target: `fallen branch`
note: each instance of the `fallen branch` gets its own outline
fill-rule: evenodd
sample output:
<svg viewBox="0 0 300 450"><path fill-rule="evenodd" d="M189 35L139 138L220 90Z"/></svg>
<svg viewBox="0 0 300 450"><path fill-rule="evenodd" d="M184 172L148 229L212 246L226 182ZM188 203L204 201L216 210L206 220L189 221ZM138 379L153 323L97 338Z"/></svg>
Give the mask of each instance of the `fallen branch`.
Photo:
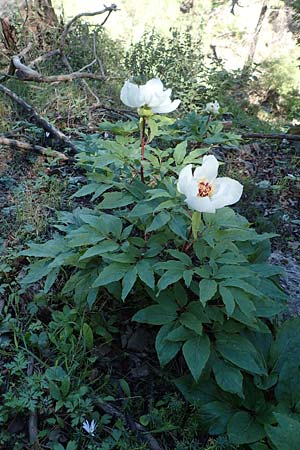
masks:
<svg viewBox="0 0 300 450"><path fill-rule="evenodd" d="M258 139L278 139L282 140L284 139L288 141L300 141L300 135L295 134L289 134L281 133L277 134L267 133L245 133L240 136L245 139L249 138Z"/></svg>
<svg viewBox="0 0 300 450"><path fill-rule="evenodd" d="M98 75L94 73L76 71L78 72L73 72L69 74L65 74L48 76L44 76L33 70L21 64L22 70L19 69L16 74L19 79L23 81L32 81L49 83L56 82L63 82L70 81L76 79L85 79L83 78L98 80L102 80L106 79L101 75Z"/></svg>
<svg viewBox="0 0 300 450"><path fill-rule="evenodd" d="M29 113L41 127L57 138L57 140L64 144L70 148L71 148L73 154L77 153L77 148L70 140L67 136L50 123L44 118L39 114L37 113L33 107L22 99L9 89L1 84L0 85L0 91L1 91L17 103Z"/></svg>
<svg viewBox="0 0 300 450"><path fill-rule="evenodd" d="M107 403L102 402L98 402L99 407L105 412L115 417L121 418L133 432L137 433L141 440L147 443L151 450L163 450L156 439L141 425L123 413L115 407Z"/></svg>
<svg viewBox="0 0 300 450"><path fill-rule="evenodd" d="M50 156L61 160L66 161L70 159L64 154L60 152L37 145L35 145L20 141L14 139L10 139L2 136L0 136L0 145L8 146L14 148L18 148L22 150L33 151L34 151L46 156Z"/></svg>

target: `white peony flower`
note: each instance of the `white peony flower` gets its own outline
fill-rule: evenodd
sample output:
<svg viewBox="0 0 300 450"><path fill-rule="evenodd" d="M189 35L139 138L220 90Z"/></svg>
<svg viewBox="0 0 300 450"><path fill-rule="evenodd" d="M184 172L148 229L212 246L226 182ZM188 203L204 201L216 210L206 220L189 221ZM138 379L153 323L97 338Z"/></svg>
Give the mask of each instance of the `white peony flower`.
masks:
<svg viewBox="0 0 300 450"><path fill-rule="evenodd" d="M84 430L89 434L92 436L94 436L94 434L96 427L96 423L94 419L93 421L92 419L91 424L87 421L89 420L85 420L82 425Z"/></svg>
<svg viewBox="0 0 300 450"><path fill-rule="evenodd" d="M185 167L180 171L177 187L178 191L186 196L185 201L190 208L200 212L215 213L216 209L238 202L242 194L243 186L237 181L228 177L221 177L217 178L219 162L213 155L204 156L202 166L197 167L192 173L192 165L190 164Z"/></svg>
<svg viewBox="0 0 300 450"><path fill-rule="evenodd" d="M216 100L213 102L207 103L205 109L205 110L207 113L217 115L219 113L220 107L220 106L217 100Z"/></svg>
<svg viewBox="0 0 300 450"><path fill-rule="evenodd" d="M122 102L129 107L140 109L139 114L142 115L149 115L149 113L168 113L173 111L180 105L180 100L171 101L171 89L164 90L164 86L160 79L156 78L150 80L144 85L139 86L127 80L121 90L120 97Z"/></svg>

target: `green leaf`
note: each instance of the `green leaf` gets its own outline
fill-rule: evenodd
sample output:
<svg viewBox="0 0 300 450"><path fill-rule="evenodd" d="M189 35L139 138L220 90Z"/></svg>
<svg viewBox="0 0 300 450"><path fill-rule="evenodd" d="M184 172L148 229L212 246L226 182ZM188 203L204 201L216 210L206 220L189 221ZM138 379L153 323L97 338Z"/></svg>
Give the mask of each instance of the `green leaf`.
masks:
<svg viewBox="0 0 300 450"><path fill-rule="evenodd" d="M157 352L158 358L161 366L165 365L173 359L181 348L181 342L173 342L168 340L167 337L174 327L174 323L170 323L163 326L158 333L156 337L155 347Z"/></svg>
<svg viewBox="0 0 300 450"><path fill-rule="evenodd" d="M216 348L219 353L224 357L224 359L229 361L235 365L254 374L263 375L267 373L264 363L261 356L256 350L252 343L244 337L242 336L227 334L224 333L217 336L216 344Z"/></svg>
<svg viewBox="0 0 300 450"><path fill-rule="evenodd" d="M119 245L115 242L113 241L105 240L100 243L88 249L79 259L79 261L82 260L92 257L102 255L103 253L112 252L118 249Z"/></svg>
<svg viewBox="0 0 300 450"><path fill-rule="evenodd" d="M127 397L130 397L131 396L131 392L130 387L126 380L124 379L120 379L119 382L120 386Z"/></svg>
<svg viewBox="0 0 300 450"><path fill-rule="evenodd" d="M130 292L136 281L137 277L137 270L136 266L133 266L124 276L123 280L122 281L122 293L121 297L123 301L124 301L127 296Z"/></svg>
<svg viewBox="0 0 300 450"><path fill-rule="evenodd" d="M237 288L229 288L232 294L242 313L251 318L254 317L254 312L255 314L256 309L254 305L249 296L249 294L242 290Z"/></svg>
<svg viewBox="0 0 300 450"><path fill-rule="evenodd" d="M51 381L48 381L49 388L50 394L53 399L57 401L62 399L61 393L59 388L57 384L54 382L50 380Z"/></svg>
<svg viewBox="0 0 300 450"><path fill-rule="evenodd" d="M213 297L217 291L217 289L218 285L217 285L216 281L208 279L202 279L199 284L199 297L201 302L205 307L205 305L209 300L213 298Z"/></svg>
<svg viewBox="0 0 300 450"><path fill-rule="evenodd" d="M110 264L103 269L100 274L96 279L91 287L95 287L104 286L116 281L122 279L125 274L128 270L130 266L123 264L114 262Z"/></svg>
<svg viewBox="0 0 300 450"><path fill-rule="evenodd" d="M186 286L189 287L190 287L192 280L194 272L193 270L185 270L183 273L183 278Z"/></svg>
<svg viewBox="0 0 300 450"><path fill-rule="evenodd" d="M167 324L174 321L177 316L176 309L176 305L169 304L167 305L160 304L158 305L152 305L143 309L139 311L133 316L132 320L137 321L135 322L145 323L153 325L162 325Z"/></svg>
<svg viewBox="0 0 300 450"><path fill-rule="evenodd" d="M93 343L94 341L93 336L93 332L90 326L86 323L84 323L83 326L82 331L84 344L88 350L91 350L93 347Z"/></svg>
<svg viewBox="0 0 300 450"><path fill-rule="evenodd" d="M66 242L65 238L59 237L48 241L46 243L40 244L30 243L29 248L20 252L20 255L31 256L43 258L54 258L66 248Z"/></svg>
<svg viewBox="0 0 300 450"><path fill-rule="evenodd" d="M219 290L221 297L222 295L223 304L224 302L226 312L229 317L233 314L235 307L235 303L234 298L231 292L228 288L221 286L219 286Z"/></svg>
<svg viewBox="0 0 300 450"><path fill-rule="evenodd" d="M179 269L180 270L169 270L165 272L158 282L157 286L159 290L160 291L161 291L167 288L169 285L174 283L181 279L183 275L183 271Z"/></svg>
<svg viewBox="0 0 300 450"><path fill-rule="evenodd" d="M169 221L170 221L171 217L169 213L165 211L161 211L154 219L150 225L146 230L146 233L148 233L159 229L166 225Z"/></svg>
<svg viewBox="0 0 300 450"><path fill-rule="evenodd" d="M240 370L226 363L220 359L216 359L213 363L213 370L217 384L219 385L222 390L235 394L236 394L242 398L244 398L243 389L243 378L242 374Z"/></svg>
<svg viewBox="0 0 300 450"><path fill-rule="evenodd" d="M99 218L98 227L98 228L103 234L107 236L112 235L117 239L121 239L120 238L122 231L122 225L123 227L122 221L120 218L115 216L111 214L103 214L103 212Z"/></svg>
<svg viewBox="0 0 300 450"><path fill-rule="evenodd" d="M135 201L134 197L129 194L125 192L111 192L104 194L104 198L102 202L98 205L99 208L104 209L109 209L120 208L126 206L135 202Z"/></svg>
<svg viewBox="0 0 300 450"><path fill-rule="evenodd" d="M227 431L230 442L236 445L240 445L245 444L256 442L265 437L265 433L264 428L262 425L255 421L255 417L249 413L245 411L241 411L236 413L235 413L228 423ZM280 450L284 450L281 447ZM289 449L291 450L291 446Z"/></svg>
<svg viewBox="0 0 300 450"><path fill-rule="evenodd" d="M169 223L169 227L174 233L180 237L185 240L187 239L187 225L185 219L181 216L177 215L171 219Z"/></svg>
<svg viewBox="0 0 300 450"><path fill-rule="evenodd" d="M66 377L65 376L61 382L61 391L63 395L63 397L66 397L68 394L70 390L71 383L70 378L71 377L67 376Z"/></svg>
<svg viewBox="0 0 300 450"><path fill-rule="evenodd" d="M185 157L186 156L187 146L187 141L183 141L180 143L175 147L173 155L175 160L176 165L180 165Z"/></svg>
<svg viewBox="0 0 300 450"><path fill-rule="evenodd" d="M113 186L111 185L105 185L99 186L99 184L93 182L79 189L76 193L71 196L71 198L77 197L82 197L88 195L97 191L98 196L99 196L107 190L111 188Z"/></svg>
<svg viewBox="0 0 300 450"><path fill-rule="evenodd" d="M181 325L180 325L169 333L166 337L166 339L172 341L172 342L176 342L185 341L191 338L195 337L195 336L194 332L191 331L185 327Z"/></svg>
<svg viewBox="0 0 300 450"><path fill-rule="evenodd" d="M187 328L192 330L199 335L202 335L202 324L200 320L195 315L190 312L185 312L179 316L179 322Z"/></svg>
<svg viewBox="0 0 300 450"><path fill-rule="evenodd" d="M277 450L295 450L299 448L300 438L300 422L291 417L278 413L273 413L278 422L278 426L274 427L269 425L266 426L267 435L270 440Z"/></svg>
<svg viewBox="0 0 300 450"><path fill-rule="evenodd" d="M248 283L242 280L238 279L227 279L226 281L222 281L220 284L225 287L234 287L239 288L244 291L255 296L261 297L262 295L262 293L260 292L251 285Z"/></svg>
<svg viewBox="0 0 300 450"><path fill-rule="evenodd" d="M208 360L210 353L210 343L209 339L206 335L201 336L190 339L184 343L183 348L183 354L186 362L192 375L196 382L197 382L200 377L203 370Z"/></svg>
<svg viewBox="0 0 300 450"><path fill-rule="evenodd" d="M140 279L142 281L148 286L152 289L154 289L155 284L154 273L152 268L150 262L149 262L145 260L140 260L137 265L137 272Z"/></svg>
<svg viewBox="0 0 300 450"><path fill-rule="evenodd" d="M175 258L179 260L184 264L187 266L192 266L192 261L190 257L185 253L178 250L177 250L172 249L168 250L168 253Z"/></svg>
<svg viewBox="0 0 300 450"><path fill-rule="evenodd" d="M50 262L49 260L40 260L35 263L30 265L29 271L28 272L26 276L22 279L22 284L30 284L34 283L38 281L50 273L53 269L49 266Z"/></svg>
<svg viewBox="0 0 300 450"><path fill-rule="evenodd" d="M226 431L226 427L230 418L231 418L235 411L231 405L223 401L216 400L218 401L211 401L201 406L201 413L203 420L205 426L209 427L208 432L213 435L224 434ZM205 385L207 383L202 383Z"/></svg>
<svg viewBox="0 0 300 450"><path fill-rule="evenodd" d="M60 271L60 268L55 268L51 270L51 271L47 276L44 286L44 292L47 293L48 293L55 282Z"/></svg>

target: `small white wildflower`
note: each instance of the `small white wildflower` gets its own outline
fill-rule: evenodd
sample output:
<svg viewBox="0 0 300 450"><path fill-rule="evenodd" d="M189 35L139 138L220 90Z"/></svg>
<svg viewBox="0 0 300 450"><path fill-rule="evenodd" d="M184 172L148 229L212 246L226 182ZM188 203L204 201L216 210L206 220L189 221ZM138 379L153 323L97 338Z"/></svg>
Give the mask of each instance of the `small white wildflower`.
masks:
<svg viewBox="0 0 300 450"><path fill-rule="evenodd" d="M207 113L217 115L219 113L220 107L220 106L217 100L216 100L213 102L207 103L205 109L205 110Z"/></svg>
<svg viewBox="0 0 300 450"><path fill-rule="evenodd" d="M92 436L96 435L94 433L96 428L96 424L95 420L92 420L90 424L88 421L89 420L85 420L82 425L84 430L89 434Z"/></svg>

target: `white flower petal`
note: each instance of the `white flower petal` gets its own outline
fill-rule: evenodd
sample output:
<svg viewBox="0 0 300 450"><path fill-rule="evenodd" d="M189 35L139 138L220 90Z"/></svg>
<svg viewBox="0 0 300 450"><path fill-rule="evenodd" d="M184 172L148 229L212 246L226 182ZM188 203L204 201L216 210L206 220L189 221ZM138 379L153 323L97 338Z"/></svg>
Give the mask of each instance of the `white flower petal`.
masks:
<svg viewBox="0 0 300 450"><path fill-rule="evenodd" d="M193 183L192 164L190 164L186 166L180 171L177 186L177 190L181 193L187 196L189 193L191 183Z"/></svg>
<svg viewBox="0 0 300 450"><path fill-rule="evenodd" d="M189 207L199 212L215 213L215 207L209 197L189 196L187 196L186 200L185 200Z"/></svg>
<svg viewBox="0 0 300 450"><path fill-rule="evenodd" d="M178 107L181 102L179 99L177 99L171 102L162 104L156 107L153 107L152 110L155 113L168 113L173 111L178 108Z"/></svg>
<svg viewBox="0 0 300 450"><path fill-rule="evenodd" d="M214 183L216 191L211 198L212 203L216 209L218 209L228 205L232 205L240 200L243 190L243 186L237 181L228 177L219 177Z"/></svg>
<svg viewBox="0 0 300 450"><path fill-rule="evenodd" d="M122 102L126 105L133 108L137 108L141 106L142 106L140 99L140 92L139 87L135 84L127 80L121 90L120 97Z"/></svg>
<svg viewBox="0 0 300 450"><path fill-rule="evenodd" d="M214 182L217 176L218 172L219 163L217 159L212 155L207 155L209 156L204 156L202 166L196 168L194 174L194 178L198 180L203 179L207 180L209 182Z"/></svg>

